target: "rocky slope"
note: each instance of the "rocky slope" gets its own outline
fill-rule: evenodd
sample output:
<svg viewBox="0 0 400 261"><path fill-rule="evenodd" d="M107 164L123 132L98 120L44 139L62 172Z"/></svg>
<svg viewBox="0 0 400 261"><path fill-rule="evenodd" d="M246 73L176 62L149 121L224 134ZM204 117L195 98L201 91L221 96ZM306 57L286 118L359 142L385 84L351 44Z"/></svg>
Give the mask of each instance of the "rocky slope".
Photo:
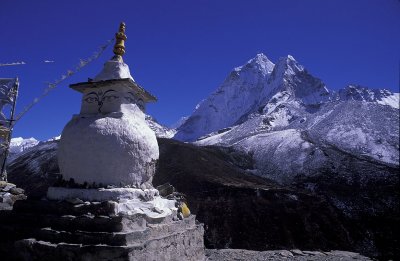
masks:
<svg viewBox="0 0 400 261"><path fill-rule="evenodd" d="M303 249L319 248L328 249L347 248L349 239L338 214L327 202L315 196L292 189L280 186L274 182L246 173L242 168L251 168L251 158L235 151L212 147L199 148L191 145L169 140L159 140L161 153L158 171L152 182L156 185L169 182L179 191L186 194L191 208L201 222L204 222L206 231L205 240L207 247L222 248L276 249L296 246ZM336 224L334 229L329 225Z"/></svg>
<svg viewBox="0 0 400 261"><path fill-rule="evenodd" d="M360 255L356 253L344 251L331 251L327 252L313 251L289 250L267 251L253 251L238 249L206 249L207 261L229 261L233 260L240 261L245 261L249 260L256 261L262 261L266 260L275 261L289 260L298 261L312 261L316 260L333 261L354 261L358 260L369 261L373 259Z"/></svg>

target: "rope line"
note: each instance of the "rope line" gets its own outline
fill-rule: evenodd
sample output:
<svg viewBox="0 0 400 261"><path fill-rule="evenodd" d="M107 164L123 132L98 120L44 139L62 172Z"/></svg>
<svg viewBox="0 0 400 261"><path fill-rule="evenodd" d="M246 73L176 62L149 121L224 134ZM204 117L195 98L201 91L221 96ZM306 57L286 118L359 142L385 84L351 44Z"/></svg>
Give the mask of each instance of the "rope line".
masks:
<svg viewBox="0 0 400 261"><path fill-rule="evenodd" d="M93 55L86 59L80 59L80 61L78 65L73 70L69 70L58 79L53 82L49 83L48 84L47 88L45 88L43 92L40 96L35 98L29 105L25 106L25 107L22 112L17 115L13 121L14 121L14 126L17 121L18 121L35 105L42 99L46 96L48 95L48 93L54 89L60 84L70 77L78 72L83 68L101 56L101 55L105 50L114 40L114 38L108 40L105 44L99 47L98 51L94 52Z"/></svg>

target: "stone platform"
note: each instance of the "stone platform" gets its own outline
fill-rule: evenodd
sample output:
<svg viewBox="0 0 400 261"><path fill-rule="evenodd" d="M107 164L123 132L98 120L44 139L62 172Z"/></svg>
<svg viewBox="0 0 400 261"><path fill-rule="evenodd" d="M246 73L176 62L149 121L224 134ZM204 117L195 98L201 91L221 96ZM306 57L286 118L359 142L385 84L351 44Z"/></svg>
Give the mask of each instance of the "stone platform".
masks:
<svg viewBox="0 0 400 261"><path fill-rule="evenodd" d="M183 219L178 219L176 213L168 215L149 216L147 212L130 214L116 211L118 203L113 201L91 202L78 199L71 199L62 201L46 200L31 200L17 201L12 211L0 211L0 218L0 254L3 260L157 260L205 260L203 238L204 230L202 224L198 223L193 215ZM155 208L155 212L160 211Z"/></svg>
<svg viewBox="0 0 400 261"><path fill-rule="evenodd" d="M14 203L18 200L24 200L27 198L24 194L24 190L20 188L17 188L15 184L9 183L4 181L0 181L0 211L3 210L11 210Z"/></svg>

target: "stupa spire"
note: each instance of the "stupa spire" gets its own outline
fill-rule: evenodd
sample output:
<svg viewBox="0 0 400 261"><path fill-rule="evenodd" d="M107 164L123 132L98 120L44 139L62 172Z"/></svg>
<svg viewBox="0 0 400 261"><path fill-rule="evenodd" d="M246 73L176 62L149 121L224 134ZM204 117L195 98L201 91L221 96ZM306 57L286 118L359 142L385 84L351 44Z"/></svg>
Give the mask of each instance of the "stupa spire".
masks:
<svg viewBox="0 0 400 261"><path fill-rule="evenodd" d="M121 22L119 27L119 31L117 32L115 36L116 40L113 51L115 55L123 56L125 52L125 41L127 38L127 36L125 34L125 30L126 26L124 22Z"/></svg>

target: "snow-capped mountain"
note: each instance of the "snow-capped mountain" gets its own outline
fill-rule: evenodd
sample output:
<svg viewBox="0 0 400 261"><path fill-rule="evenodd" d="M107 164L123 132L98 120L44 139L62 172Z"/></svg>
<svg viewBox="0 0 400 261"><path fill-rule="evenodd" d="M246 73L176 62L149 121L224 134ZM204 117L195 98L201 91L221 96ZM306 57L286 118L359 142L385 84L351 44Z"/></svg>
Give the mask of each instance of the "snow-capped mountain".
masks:
<svg viewBox="0 0 400 261"><path fill-rule="evenodd" d="M286 57L280 58L278 62L274 67L271 76L268 80L267 86L260 95L260 106L265 106L272 97L280 93L295 99L305 105L316 105L330 100L330 93L323 82L319 79L314 77L308 73L306 69L301 65L290 55Z"/></svg>
<svg viewBox="0 0 400 261"><path fill-rule="evenodd" d="M297 106L310 111L316 111L320 105L329 103L351 101L351 100L369 102L399 108L399 93L393 93L387 90L373 90L355 85L351 85L337 92L329 91L325 84L319 79L313 76L290 55L279 59L275 66L263 53L258 55L242 66L235 68L216 91L197 105L192 115L178 128L174 138L183 141L194 141L204 135L230 127L241 123L252 117L254 113L268 114L277 108L280 104L290 102Z"/></svg>
<svg viewBox="0 0 400 261"><path fill-rule="evenodd" d="M280 59L275 66L264 54L257 54L256 57L248 61L245 65L235 68L216 91L198 105L193 113L178 130L174 138L179 140L188 141L193 141L202 136L237 124L246 120L250 114L264 110L271 110L271 103L277 104L285 100L296 98L299 103L307 105L316 105L331 100L332 98L330 93L323 82L309 74L302 65L301 65L290 55Z"/></svg>
<svg viewBox="0 0 400 261"><path fill-rule="evenodd" d="M274 65L264 54L259 54L242 66L235 68L221 86L212 94L198 105L195 111L177 131L175 138L184 141L195 141L199 145L216 145L231 146L253 155L257 166L256 173L283 182L290 182L292 178L300 174L312 175L329 166L334 166L340 163L326 154L326 149L334 148L355 157L364 158L399 166L399 94L384 90L373 90L355 85L351 85L337 92L330 91L321 80L313 76L290 55L281 59Z"/></svg>
<svg viewBox="0 0 400 261"><path fill-rule="evenodd" d="M10 144L10 151L9 149L10 154L16 154L20 153L29 148L35 146L39 143L39 141L32 137L31 138L27 138L25 139L21 137L16 137L18 138L12 138Z"/></svg>
<svg viewBox="0 0 400 261"><path fill-rule="evenodd" d="M184 124L179 127L175 138L181 140L188 141L192 141L205 134L227 127L234 125L244 115L256 109L260 99L260 94L266 87L268 79L275 65L263 54L258 54L256 57L248 61L245 65L235 68L225 80L221 86L208 98L197 105L193 114L186 120Z"/></svg>

